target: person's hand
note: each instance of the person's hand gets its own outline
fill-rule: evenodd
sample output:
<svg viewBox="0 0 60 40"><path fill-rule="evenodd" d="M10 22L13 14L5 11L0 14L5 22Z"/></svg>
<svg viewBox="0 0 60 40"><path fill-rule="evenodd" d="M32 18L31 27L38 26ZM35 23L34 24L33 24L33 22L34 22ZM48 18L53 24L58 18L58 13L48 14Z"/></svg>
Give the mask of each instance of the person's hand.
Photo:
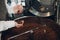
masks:
<svg viewBox="0 0 60 40"><path fill-rule="evenodd" d="M22 23L19 23L15 22L16 29L17 28L19 28L23 26L24 22L24 20L19 21Z"/></svg>
<svg viewBox="0 0 60 40"><path fill-rule="evenodd" d="M15 14L19 14L23 12L23 6L21 5L17 5L13 7L13 10Z"/></svg>

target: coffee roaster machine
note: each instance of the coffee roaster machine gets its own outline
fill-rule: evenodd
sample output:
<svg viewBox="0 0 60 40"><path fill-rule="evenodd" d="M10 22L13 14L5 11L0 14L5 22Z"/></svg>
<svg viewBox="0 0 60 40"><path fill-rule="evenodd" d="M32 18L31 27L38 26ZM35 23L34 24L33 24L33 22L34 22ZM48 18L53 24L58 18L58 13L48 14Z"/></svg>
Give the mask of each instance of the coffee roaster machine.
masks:
<svg viewBox="0 0 60 40"><path fill-rule="evenodd" d="M58 17L59 19L59 1L55 0L54 1L52 0L44 0L46 1L42 0L37 0L41 3L45 5L43 5L43 9L45 9L45 10L41 12L39 12L32 8L32 10L30 9L29 11L33 13L35 15L37 16L33 17L33 16L28 17L30 16L26 16L15 19L16 22L21 23L21 22L19 21L24 20L25 23L24 23L23 27L19 28L20 29L16 28L12 28L5 31L5 34L7 34L2 36L2 40L60 40L60 25L56 24L56 22L58 23L59 22ZM52 16L53 17L54 15L54 19L56 20L55 22L49 19L46 18L49 17ZM40 17L35 17L38 16ZM52 5L53 3L53 7ZM35 14L35 13L36 13L37 14Z"/></svg>
<svg viewBox="0 0 60 40"><path fill-rule="evenodd" d="M41 17L45 17L50 18L51 16L52 20L53 18L55 22L59 23L59 0L38 0L41 4L42 5L41 10L41 12L36 11L33 7L29 10L31 13L37 16Z"/></svg>

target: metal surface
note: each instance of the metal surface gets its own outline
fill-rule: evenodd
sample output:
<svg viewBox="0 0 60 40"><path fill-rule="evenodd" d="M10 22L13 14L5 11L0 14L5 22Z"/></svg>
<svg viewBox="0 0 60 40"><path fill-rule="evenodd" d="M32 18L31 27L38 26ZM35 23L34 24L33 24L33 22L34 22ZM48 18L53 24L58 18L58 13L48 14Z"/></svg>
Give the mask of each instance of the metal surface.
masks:
<svg viewBox="0 0 60 40"><path fill-rule="evenodd" d="M37 11L32 7L31 8L29 11L33 14L37 16L44 17L48 17L52 15L54 15L54 10L55 12L54 7L53 5L55 4L53 4L55 0L39 0L37 1L41 3L41 6L45 7L41 9L40 7L41 12ZM44 10L44 8L45 8L45 9Z"/></svg>
<svg viewBox="0 0 60 40"><path fill-rule="evenodd" d="M14 20L25 19L23 18L33 17L31 16L21 16L23 17L19 17L15 19Z"/></svg>
<svg viewBox="0 0 60 40"><path fill-rule="evenodd" d="M22 33L17 35L15 35L7 39L9 40L17 37L28 33L33 33L35 31L32 31L38 29L38 27L33 29L32 29Z"/></svg>
<svg viewBox="0 0 60 40"><path fill-rule="evenodd" d="M40 2L45 5L52 5L55 0L37 0Z"/></svg>
<svg viewBox="0 0 60 40"><path fill-rule="evenodd" d="M23 27L17 28L13 28L6 31L5 30L6 34L6 35L1 34L3 35L2 40L9 40L7 39L15 40L30 40L31 38L30 37L33 37L34 40L46 40L44 39L49 40L56 40L57 38L60 39L59 36L60 38L60 26L51 20L45 18L39 17L25 17L25 20L24 18L20 19L25 21L23 22L25 22ZM19 18L17 22L20 22ZM31 34L32 31L34 33ZM32 29L32 30L31 31L31 29ZM35 31L35 29L36 29L36 30ZM7 32L8 31L10 32ZM29 32L30 32L31 33L29 33ZM57 34L58 34L58 35L57 36ZM16 35L17 35L17 36L16 37ZM31 36L31 35L32 35L33 36ZM11 39L11 38L12 38L13 39Z"/></svg>
<svg viewBox="0 0 60 40"><path fill-rule="evenodd" d="M29 11L33 14L40 17L48 17L52 15L54 15L54 13L49 12L43 13L36 11L33 7L31 11L31 8Z"/></svg>

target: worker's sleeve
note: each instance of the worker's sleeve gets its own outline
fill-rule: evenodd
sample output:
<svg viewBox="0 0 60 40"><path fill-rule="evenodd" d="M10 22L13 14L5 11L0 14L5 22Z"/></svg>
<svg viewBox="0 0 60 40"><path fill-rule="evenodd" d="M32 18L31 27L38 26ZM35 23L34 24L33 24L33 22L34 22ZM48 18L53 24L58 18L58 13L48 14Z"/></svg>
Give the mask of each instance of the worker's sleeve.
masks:
<svg viewBox="0 0 60 40"><path fill-rule="evenodd" d="M0 21L0 31L3 31L13 27L15 27L15 22L13 21Z"/></svg>

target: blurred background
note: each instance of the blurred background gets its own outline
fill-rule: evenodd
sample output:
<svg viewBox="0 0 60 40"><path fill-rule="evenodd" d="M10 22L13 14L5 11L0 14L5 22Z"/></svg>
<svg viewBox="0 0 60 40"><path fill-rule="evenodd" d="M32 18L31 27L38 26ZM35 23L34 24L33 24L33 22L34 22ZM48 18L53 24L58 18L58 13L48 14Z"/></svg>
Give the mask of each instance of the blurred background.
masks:
<svg viewBox="0 0 60 40"><path fill-rule="evenodd" d="M40 17L44 17L52 19L54 21L60 25L60 0L38 0L41 4L43 7L40 7L44 9L45 7L45 10L41 12L39 12L32 8L29 10L32 14ZM1 38L0 36L0 40L1 40ZM1 2L1 1L0 0L0 2ZM1 33L0 35L1 36Z"/></svg>

